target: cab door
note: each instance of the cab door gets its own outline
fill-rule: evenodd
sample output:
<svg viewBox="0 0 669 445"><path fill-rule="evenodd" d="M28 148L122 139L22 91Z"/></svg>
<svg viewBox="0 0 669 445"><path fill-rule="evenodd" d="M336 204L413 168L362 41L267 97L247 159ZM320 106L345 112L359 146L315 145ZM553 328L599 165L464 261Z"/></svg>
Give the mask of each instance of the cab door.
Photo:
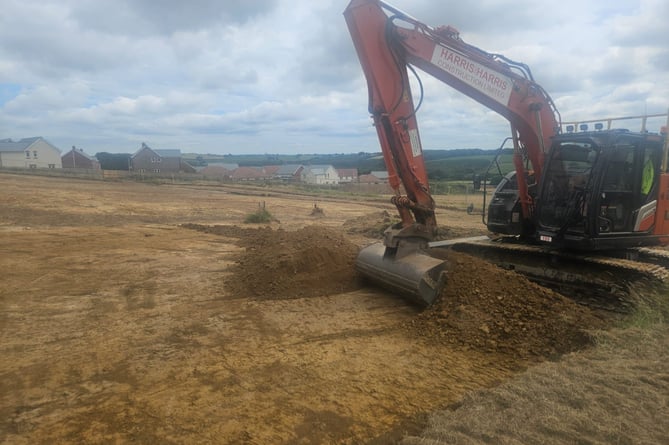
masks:
<svg viewBox="0 0 669 445"><path fill-rule="evenodd" d="M634 211L633 218L634 223L633 232L650 232L654 227L657 209L657 202L659 191L659 183L662 149L661 145L652 141L647 141L642 150L641 156L640 175L640 184L638 200L638 208Z"/></svg>
<svg viewBox="0 0 669 445"><path fill-rule="evenodd" d="M602 175L599 197L597 226L598 234L642 232L648 232L652 227L654 219L657 193L658 161L659 150L643 138L620 138L606 152L606 163Z"/></svg>

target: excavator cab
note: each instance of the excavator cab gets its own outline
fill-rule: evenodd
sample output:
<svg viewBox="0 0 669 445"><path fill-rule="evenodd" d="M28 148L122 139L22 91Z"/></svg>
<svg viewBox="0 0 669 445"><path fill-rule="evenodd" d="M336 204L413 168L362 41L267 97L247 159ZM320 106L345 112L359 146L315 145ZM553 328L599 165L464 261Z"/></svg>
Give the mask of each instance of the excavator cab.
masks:
<svg viewBox="0 0 669 445"><path fill-rule="evenodd" d="M584 250L622 249L632 247L659 244L659 238L653 234L658 195L661 161L663 145L661 136L647 133L634 133L623 130L609 130L556 136L549 152L537 200L537 237L539 242L562 248Z"/></svg>

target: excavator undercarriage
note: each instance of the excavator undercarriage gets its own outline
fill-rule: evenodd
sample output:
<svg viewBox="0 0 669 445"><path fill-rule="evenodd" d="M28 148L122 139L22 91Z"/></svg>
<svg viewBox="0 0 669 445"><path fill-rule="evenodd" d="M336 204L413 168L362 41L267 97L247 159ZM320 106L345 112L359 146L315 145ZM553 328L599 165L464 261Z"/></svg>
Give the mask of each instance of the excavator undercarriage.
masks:
<svg viewBox="0 0 669 445"><path fill-rule="evenodd" d="M448 250L466 253L481 258L502 268L516 272L541 285L552 289L585 305L616 312L628 312L636 306L639 290L664 285L669 281L669 251L649 248L632 249L601 254L591 253L587 254L549 249L541 246L522 244L505 239L494 240L486 239L476 240L449 240L447 248L439 247L439 242L433 243L434 247L431 253L437 257L448 258Z"/></svg>

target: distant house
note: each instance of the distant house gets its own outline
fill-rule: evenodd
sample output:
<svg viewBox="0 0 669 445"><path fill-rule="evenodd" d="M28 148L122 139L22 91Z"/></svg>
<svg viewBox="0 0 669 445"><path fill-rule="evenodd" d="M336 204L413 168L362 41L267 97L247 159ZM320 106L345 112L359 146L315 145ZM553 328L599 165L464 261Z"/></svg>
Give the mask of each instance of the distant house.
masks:
<svg viewBox="0 0 669 445"><path fill-rule="evenodd" d="M362 175L358 176L358 184L388 184L388 174L384 175L380 178L374 174L376 172L373 172L367 175Z"/></svg>
<svg viewBox="0 0 669 445"><path fill-rule="evenodd" d="M358 183L363 184L382 184L387 182L383 180L372 174L363 174L358 177Z"/></svg>
<svg viewBox="0 0 669 445"><path fill-rule="evenodd" d="M84 153L82 149L78 149L73 145L71 150L65 154L61 156L62 166L64 168L72 168L91 169L100 170L100 162L95 158Z"/></svg>
<svg viewBox="0 0 669 445"><path fill-rule="evenodd" d="M131 158L131 170L138 172L161 173L175 173L181 171L194 171L194 168L182 160L180 150L176 149L153 149L143 142L141 147Z"/></svg>
<svg viewBox="0 0 669 445"><path fill-rule="evenodd" d="M196 168L186 161L182 159L180 162L180 171L184 173L197 173L197 172Z"/></svg>
<svg viewBox="0 0 669 445"><path fill-rule="evenodd" d="M304 166L300 164L286 164L280 166L273 176L276 180L277 179L288 182L297 182L301 181L301 174L304 168Z"/></svg>
<svg viewBox="0 0 669 445"><path fill-rule="evenodd" d="M271 177L275 177L276 174L279 170L281 166L279 165L271 165L267 166L264 166L263 168L266 173Z"/></svg>
<svg viewBox="0 0 669 445"><path fill-rule="evenodd" d="M231 175L231 179L237 181L251 181L268 179L272 176L266 173L262 167L239 167L233 171Z"/></svg>
<svg viewBox="0 0 669 445"><path fill-rule="evenodd" d="M392 194L396 193L389 184L387 179L382 179L373 174L361 174L355 183L345 184L345 186L350 187L355 190L364 190L371 193L388 194ZM400 185L400 192L404 194L402 187ZM387 175L384 176L387 178Z"/></svg>
<svg viewBox="0 0 669 445"><path fill-rule="evenodd" d="M236 163L229 163L215 162L211 161L210 163L209 161L207 166L222 168L229 171L233 171L240 166Z"/></svg>
<svg viewBox="0 0 669 445"><path fill-rule="evenodd" d="M302 173L302 181L308 184L323 185L334 185L339 184L339 175L336 169L331 165L314 165L305 167Z"/></svg>
<svg viewBox="0 0 669 445"><path fill-rule="evenodd" d="M342 183L349 183L356 182L358 177L358 173L357 169L353 168L354 169L337 169L337 172L339 176L339 182Z"/></svg>
<svg viewBox="0 0 669 445"><path fill-rule="evenodd" d="M388 182L389 179L389 175L387 171L371 171L371 173L370 174L374 176L383 182Z"/></svg>
<svg viewBox="0 0 669 445"><path fill-rule="evenodd" d="M237 167L230 169L221 165L216 164L214 165L209 165L200 169L199 173L208 178L215 178L219 179L230 178L232 173Z"/></svg>
<svg viewBox="0 0 669 445"><path fill-rule="evenodd" d="M31 168L62 168L61 153L59 149L41 137L32 137L30 138L24 138L18 141L14 141L11 139L4 139L0 140L0 167Z"/></svg>

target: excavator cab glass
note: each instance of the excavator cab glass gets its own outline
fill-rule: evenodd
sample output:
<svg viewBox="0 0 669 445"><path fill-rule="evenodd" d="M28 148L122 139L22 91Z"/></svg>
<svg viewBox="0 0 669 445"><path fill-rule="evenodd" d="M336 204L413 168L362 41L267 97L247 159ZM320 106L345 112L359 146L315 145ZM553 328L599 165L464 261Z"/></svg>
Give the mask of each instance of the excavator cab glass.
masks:
<svg viewBox="0 0 669 445"><path fill-rule="evenodd" d="M642 137L637 138L623 138L612 145L609 150L600 192L597 197L596 207L598 211L596 230L598 234L604 236L610 234L621 233L640 234L651 229L640 223L644 213L656 203L658 192L658 181L661 145Z"/></svg>
<svg viewBox="0 0 669 445"><path fill-rule="evenodd" d="M607 132L595 132L569 137L559 137L554 141L546 164L537 206L538 240L562 247L581 249L602 249L621 248L658 243L651 235L658 196L658 181L662 149L661 143L644 133L633 133L622 130L612 130Z"/></svg>
<svg viewBox="0 0 669 445"><path fill-rule="evenodd" d="M587 200L592 189L591 182L593 169L599 154L599 148L593 141L585 140L578 141L563 141L555 143L552 148L550 157L544 172L543 190L539 207L539 221L540 227L546 228L560 235L570 232L584 233L587 229Z"/></svg>

